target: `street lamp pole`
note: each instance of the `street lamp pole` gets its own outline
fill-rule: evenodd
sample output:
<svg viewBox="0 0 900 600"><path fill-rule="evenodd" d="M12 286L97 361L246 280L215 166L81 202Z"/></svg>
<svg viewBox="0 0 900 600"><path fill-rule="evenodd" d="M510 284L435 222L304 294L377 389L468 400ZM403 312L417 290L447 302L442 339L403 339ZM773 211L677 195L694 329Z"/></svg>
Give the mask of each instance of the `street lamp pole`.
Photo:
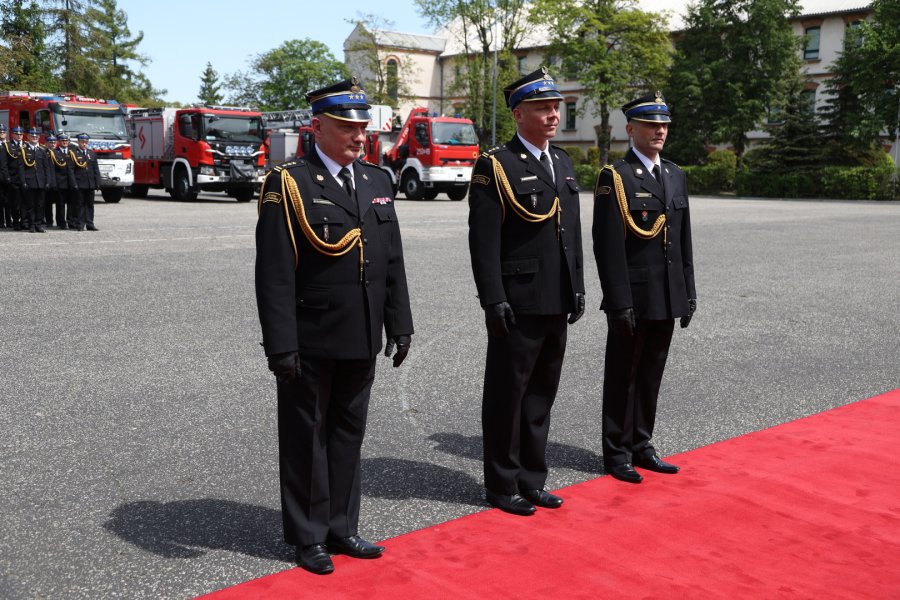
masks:
<svg viewBox="0 0 900 600"><path fill-rule="evenodd" d="M496 113L497 91L497 78L498 56L497 36L495 29L498 25L498 21L495 21L492 33L494 38L493 69L493 78L492 115L492 124L491 147L496 147Z"/></svg>

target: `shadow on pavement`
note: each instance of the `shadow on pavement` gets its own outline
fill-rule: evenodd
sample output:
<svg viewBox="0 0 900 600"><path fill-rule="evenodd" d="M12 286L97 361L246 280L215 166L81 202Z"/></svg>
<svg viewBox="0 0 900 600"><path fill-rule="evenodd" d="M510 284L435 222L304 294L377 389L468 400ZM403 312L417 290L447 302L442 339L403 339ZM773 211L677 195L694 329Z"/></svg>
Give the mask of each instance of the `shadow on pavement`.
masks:
<svg viewBox="0 0 900 600"><path fill-rule="evenodd" d="M483 498L484 492L482 483L466 473L430 463L404 459L379 457L362 459L362 490L364 496L396 500L416 498L477 506L484 506Z"/></svg>
<svg viewBox="0 0 900 600"><path fill-rule="evenodd" d="M592 474L604 474L602 456L589 450L569 445L552 442L548 442L546 452L547 463L550 468L564 468ZM428 439L437 443L435 449L450 454L478 461L483 460L482 441L481 436L466 436L461 434L443 432L431 435Z"/></svg>
<svg viewBox="0 0 900 600"><path fill-rule="evenodd" d="M104 525L105 529L140 548L168 558L192 558L202 555L208 550L227 550L265 559L292 562L295 549L283 542L281 515L278 510L219 499L194 499L167 502L141 501L124 503L114 510Z"/></svg>

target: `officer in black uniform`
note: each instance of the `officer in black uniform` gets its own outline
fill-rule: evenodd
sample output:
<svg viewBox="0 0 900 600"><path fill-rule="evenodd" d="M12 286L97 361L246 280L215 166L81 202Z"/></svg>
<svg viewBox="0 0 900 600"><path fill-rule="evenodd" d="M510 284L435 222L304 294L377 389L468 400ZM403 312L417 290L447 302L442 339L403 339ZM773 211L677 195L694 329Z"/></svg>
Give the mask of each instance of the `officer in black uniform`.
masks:
<svg viewBox="0 0 900 600"><path fill-rule="evenodd" d="M31 127L28 131L28 141L22 147L21 158L24 169L23 189L25 190L26 204L25 212L31 232L45 233L44 224L45 217L44 206L45 194L53 179L53 175L47 150L39 144L40 131Z"/></svg>
<svg viewBox="0 0 900 600"><path fill-rule="evenodd" d="M488 341L482 405L485 485L487 502L500 509L517 515L533 515L535 507L558 508L564 499L543 490L548 471L545 455L552 406L558 386L567 338L567 325L576 322L584 312L583 262L578 187L571 158L559 147L548 144L559 126L559 105L562 97L550 75L542 68L506 87L503 93L516 121L517 133L507 144L483 153L475 165L469 192L469 244L474 277L482 308L485 312Z"/></svg>
<svg viewBox="0 0 900 600"><path fill-rule="evenodd" d="M85 133L77 134L78 147L69 151L72 162L77 192L77 199L76 214L74 218L76 229L82 231L86 228L91 231L99 231L94 222L94 201L95 191L100 189L100 174L96 154L87 147L91 136Z"/></svg>
<svg viewBox="0 0 900 600"><path fill-rule="evenodd" d="M608 333L605 357L602 434L605 470L618 480L639 484L643 479L634 466L662 473L678 473L679 467L660 460L651 442L654 427L658 394L676 319L680 318L681 327L687 327L696 308L696 298L686 175L677 165L659 156L667 137L670 113L662 95L658 92L637 99L623 106L632 147L623 159L601 170L596 186L593 231L594 251L603 292L602 308L607 313Z"/></svg>
<svg viewBox="0 0 900 600"><path fill-rule="evenodd" d="M12 212L9 197L8 153L5 150L7 142L7 134L8 128L5 123L0 123L0 228L13 228L13 223Z"/></svg>
<svg viewBox="0 0 900 600"><path fill-rule="evenodd" d="M7 196L7 224L19 232L23 229L22 219L23 197L22 187L24 179L24 168L21 158L21 148L22 128L17 126L10 129L13 140L2 142L2 160L5 165L2 173L5 177Z"/></svg>
<svg viewBox="0 0 900 600"><path fill-rule="evenodd" d="M66 229L76 232L80 231L80 227L76 226L78 217L78 210L80 195L75 177L75 170L69 135L62 133L57 137L58 145L52 157L56 175L57 190L61 199L65 204L64 212L65 216L64 224ZM65 167L60 166L65 160Z"/></svg>
<svg viewBox="0 0 900 600"><path fill-rule="evenodd" d="M48 226L52 225L55 205L56 225L61 231L67 229L66 207L69 191L74 185L74 176L72 172L67 150L63 150L58 147L58 137L51 135L46 136L47 153L50 166L53 173L53 179L45 200L45 220Z"/></svg>
<svg viewBox="0 0 900 600"><path fill-rule="evenodd" d="M365 144L365 129L370 117L365 92L352 79L306 94L312 110L315 145L307 156L269 172L260 195L257 231L256 292L266 356L277 381L281 498L285 540L296 547L297 564L319 575L334 571L328 550L360 558L376 558L385 550L357 536L360 502L360 455L377 355L382 346L382 329L387 334L386 356L395 351L393 365L399 368L409 349L413 328L399 226L389 177L377 167L357 159Z"/></svg>

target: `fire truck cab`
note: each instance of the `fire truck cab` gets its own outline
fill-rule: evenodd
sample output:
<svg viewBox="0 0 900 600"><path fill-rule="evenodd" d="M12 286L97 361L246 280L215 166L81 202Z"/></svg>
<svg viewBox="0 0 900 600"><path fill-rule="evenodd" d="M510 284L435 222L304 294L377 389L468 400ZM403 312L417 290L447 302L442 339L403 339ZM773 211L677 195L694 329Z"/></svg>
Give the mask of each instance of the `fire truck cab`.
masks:
<svg viewBox="0 0 900 600"><path fill-rule="evenodd" d="M135 175L130 194L136 197L145 197L150 187L166 189L174 199L193 200L201 190L225 192L240 202L250 201L260 185L264 174L264 147L265 133L262 114L248 108L196 105L185 109L170 108L138 109L131 112L131 125L135 162Z"/></svg>
<svg viewBox="0 0 900 600"><path fill-rule="evenodd" d="M41 142L50 133L57 135L65 133L74 139L80 132L90 134L89 148L96 153L101 177L101 195L106 202L116 203L121 200L125 187L132 185L134 164L131 158L131 150L126 131L125 108L116 101L91 98L64 93L55 94L39 92L11 91L0 93L0 122L7 123L9 127L20 126L24 129L37 128L41 133Z"/></svg>

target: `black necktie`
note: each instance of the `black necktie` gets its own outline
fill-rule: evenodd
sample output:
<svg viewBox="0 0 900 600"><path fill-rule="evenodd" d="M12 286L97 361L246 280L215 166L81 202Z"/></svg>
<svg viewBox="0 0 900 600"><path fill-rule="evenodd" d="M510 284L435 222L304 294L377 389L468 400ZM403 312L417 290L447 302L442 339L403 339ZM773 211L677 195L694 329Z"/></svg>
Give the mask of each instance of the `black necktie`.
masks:
<svg viewBox="0 0 900 600"><path fill-rule="evenodd" d="M343 167L340 171L338 175L343 181L343 188L350 198L354 198L354 192L353 179L351 173L347 167Z"/></svg>
<svg viewBox="0 0 900 600"><path fill-rule="evenodd" d="M661 188L664 189L664 184L661 173L660 166L655 164L652 171Z"/></svg>
<svg viewBox="0 0 900 600"><path fill-rule="evenodd" d="M545 152L542 152L540 156L540 161L542 165L555 183L555 174L553 170L552 164L550 162L549 158Z"/></svg>

